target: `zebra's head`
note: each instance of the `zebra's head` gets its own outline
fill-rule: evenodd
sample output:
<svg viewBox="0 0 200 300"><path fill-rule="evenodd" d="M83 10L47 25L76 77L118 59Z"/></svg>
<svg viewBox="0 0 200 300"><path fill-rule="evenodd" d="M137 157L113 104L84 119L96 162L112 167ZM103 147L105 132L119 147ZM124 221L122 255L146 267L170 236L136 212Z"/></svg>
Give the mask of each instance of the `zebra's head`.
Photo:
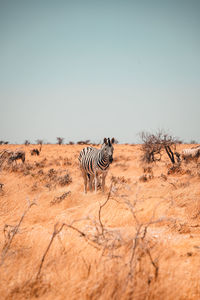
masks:
<svg viewBox="0 0 200 300"><path fill-rule="evenodd" d="M110 141L110 138L106 139L108 138L104 138L104 144L102 145L102 149L104 152L104 156L107 157L107 158L110 164L111 162L112 164L113 158L113 153L114 149L112 144L114 143L114 139L113 137Z"/></svg>

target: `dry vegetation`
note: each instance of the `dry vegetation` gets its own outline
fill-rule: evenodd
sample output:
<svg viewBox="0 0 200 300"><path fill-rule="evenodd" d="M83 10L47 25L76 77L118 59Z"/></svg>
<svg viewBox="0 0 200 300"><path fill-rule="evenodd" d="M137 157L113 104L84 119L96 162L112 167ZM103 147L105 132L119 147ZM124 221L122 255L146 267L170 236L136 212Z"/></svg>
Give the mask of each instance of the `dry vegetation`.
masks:
<svg viewBox="0 0 200 300"><path fill-rule="evenodd" d="M30 151L34 145L20 146L27 156L24 164L20 160L9 164L6 160L0 162L0 291L1 299L149 299L200 299L200 244L199 240L200 228L200 161L180 162L172 163L166 151L162 151L162 156L149 163L140 160L144 153L141 145L115 145L114 160L107 177L106 191L103 196L101 192L84 194L82 177L78 167L78 156L83 145L43 145L39 156L33 156ZM6 150L16 152L16 145L0 145L0 152ZM176 145L177 154L191 145Z"/></svg>

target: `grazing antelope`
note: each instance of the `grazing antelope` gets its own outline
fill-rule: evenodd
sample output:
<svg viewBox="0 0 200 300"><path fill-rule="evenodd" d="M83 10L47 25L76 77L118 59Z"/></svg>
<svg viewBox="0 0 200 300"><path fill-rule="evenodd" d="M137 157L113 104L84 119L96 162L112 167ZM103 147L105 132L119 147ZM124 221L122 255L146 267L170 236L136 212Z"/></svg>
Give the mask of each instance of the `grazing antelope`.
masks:
<svg viewBox="0 0 200 300"><path fill-rule="evenodd" d="M9 158L9 162L10 162L16 161L15 162L20 159L21 159L21 160L24 164L25 160L25 152L21 150L18 150L14 152Z"/></svg>

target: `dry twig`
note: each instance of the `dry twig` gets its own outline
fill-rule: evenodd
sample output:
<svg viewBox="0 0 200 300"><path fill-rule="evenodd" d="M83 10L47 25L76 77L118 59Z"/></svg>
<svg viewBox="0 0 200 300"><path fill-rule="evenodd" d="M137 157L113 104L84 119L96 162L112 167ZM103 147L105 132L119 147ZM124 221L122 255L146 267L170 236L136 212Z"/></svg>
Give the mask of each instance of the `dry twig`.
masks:
<svg viewBox="0 0 200 300"><path fill-rule="evenodd" d="M4 229L4 236L6 236L7 229L8 227L12 227L12 229L8 231L7 236L7 241L5 241L5 246L4 244L3 250L1 255L1 259L0 266L2 266L4 262L5 257L7 253L10 248L11 244L12 243L14 238L18 232L19 230L19 228L24 218L28 212L30 208L34 205L36 205L36 202L34 201L31 203L29 203L28 207L24 212L21 217L17 225L15 226L13 226L5 224Z"/></svg>

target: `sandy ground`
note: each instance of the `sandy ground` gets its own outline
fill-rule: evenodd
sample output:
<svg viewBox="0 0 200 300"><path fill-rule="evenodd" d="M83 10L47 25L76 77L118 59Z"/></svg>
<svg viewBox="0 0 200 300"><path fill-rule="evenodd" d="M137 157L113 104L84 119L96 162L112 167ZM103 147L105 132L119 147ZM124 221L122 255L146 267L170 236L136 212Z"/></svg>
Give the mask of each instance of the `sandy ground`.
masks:
<svg viewBox="0 0 200 300"><path fill-rule="evenodd" d="M147 299L200 299L200 164L193 162L183 163L177 172L170 172L171 164L166 154L163 154L161 161L146 166L141 163L141 145L115 145L114 159L106 179L106 190L103 195L100 191L83 194L83 181L78 165L78 154L84 146L78 145L43 145L40 156L31 156L30 151L37 145L1 145L0 152L4 149L12 150L21 149L26 152L26 160L23 165L20 161L9 166L6 162L1 166L0 181L3 185L0 194L0 299ZM191 145L178 145L179 151Z"/></svg>

